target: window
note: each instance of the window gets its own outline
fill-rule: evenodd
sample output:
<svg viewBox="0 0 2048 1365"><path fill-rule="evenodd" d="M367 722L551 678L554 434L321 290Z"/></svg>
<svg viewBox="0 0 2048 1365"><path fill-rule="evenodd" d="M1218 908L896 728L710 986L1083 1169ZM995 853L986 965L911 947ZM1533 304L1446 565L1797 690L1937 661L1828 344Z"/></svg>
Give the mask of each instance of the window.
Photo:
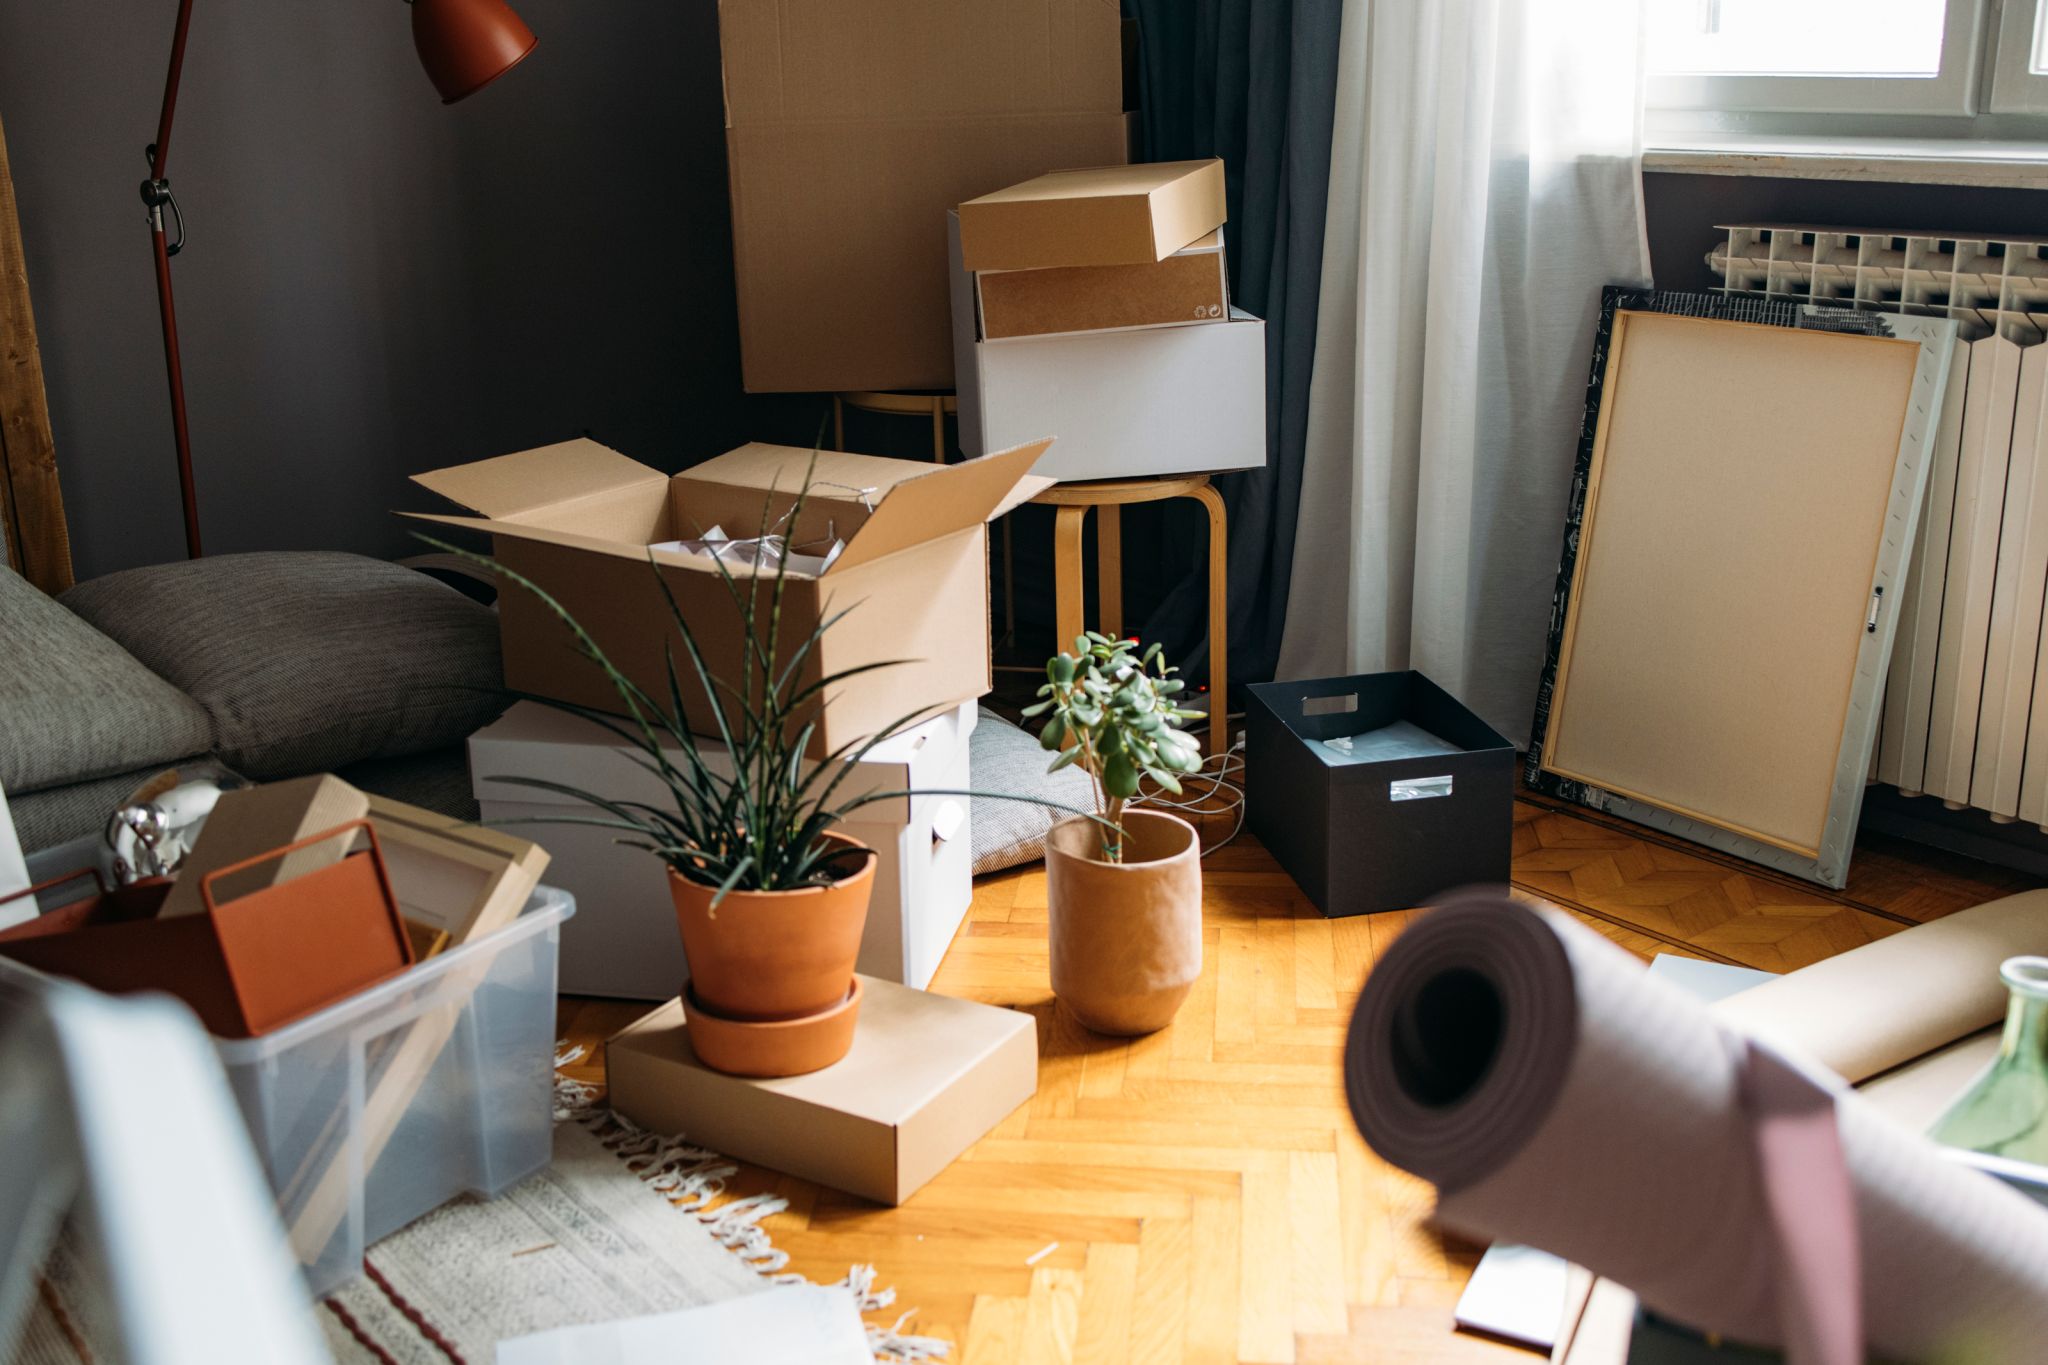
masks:
<svg viewBox="0 0 2048 1365"><path fill-rule="evenodd" d="M1820 0L1648 0L1649 100L1654 107L1724 112L1964 116L1980 113L2048 114L2048 0Z"/></svg>

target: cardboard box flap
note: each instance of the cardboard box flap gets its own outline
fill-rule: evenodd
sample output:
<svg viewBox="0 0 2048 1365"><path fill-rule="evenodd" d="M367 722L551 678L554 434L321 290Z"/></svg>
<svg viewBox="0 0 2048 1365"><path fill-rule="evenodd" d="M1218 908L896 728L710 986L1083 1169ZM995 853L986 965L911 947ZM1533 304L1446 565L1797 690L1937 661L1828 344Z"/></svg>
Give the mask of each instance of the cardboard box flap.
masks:
<svg viewBox="0 0 2048 1365"><path fill-rule="evenodd" d="M1058 483L1058 479L1033 474L1022 479L1011 492L998 505L990 520L997 519L1034 498L1042 492Z"/></svg>
<svg viewBox="0 0 2048 1365"><path fill-rule="evenodd" d="M467 509L501 521L515 521L538 510L635 487L665 487L668 477L592 440L579 439L414 475L412 481Z"/></svg>
<svg viewBox="0 0 2048 1365"><path fill-rule="evenodd" d="M880 493L931 471L935 467L926 462L853 453L756 443L751 443L698 464L675 476L673 482L678 489L709 488L744 488L793 494L801 487L807 470L811 470L817 493L832 498L856 498L854 490L873 489Z"/></svg>
<svg viewBox="0 0 2048 1365"><path fill-rule="evenodd" d="M957 464L924 466L925 472L903 479L884 492L871 515L824 577L830 579L835 573L985 522L998 515L1053 439L1049 437Z"/></svg>
<svg viewBox="0 0 2048 1365"><path fill-rule="evenodd" d="M490 518L406 512L398 514L409 520L440 524L500 537L506 537L589 551L613 557L645 560L649 554L646 547L544 527ZM664 556L664 563L681 557Z"/></svg>

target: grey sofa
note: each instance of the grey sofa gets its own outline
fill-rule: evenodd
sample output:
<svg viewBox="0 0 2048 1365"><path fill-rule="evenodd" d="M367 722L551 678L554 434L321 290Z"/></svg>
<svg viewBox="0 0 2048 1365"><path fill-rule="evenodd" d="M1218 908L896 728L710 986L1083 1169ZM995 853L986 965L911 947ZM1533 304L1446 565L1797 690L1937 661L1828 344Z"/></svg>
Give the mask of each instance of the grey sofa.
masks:
<svg viewBox="0 0 2048 1365"><path fill-rule="evenodd" d="M503 710L495 613L439 580L402 566L347 553L247 553L125 571L77 585L55 600L0 567L0 780L25 847L36 850L100 829L114 806L148 776L180 764L209 758L254 781L336 770L365 788L464 818L475 818L461 743Z"/></svg>

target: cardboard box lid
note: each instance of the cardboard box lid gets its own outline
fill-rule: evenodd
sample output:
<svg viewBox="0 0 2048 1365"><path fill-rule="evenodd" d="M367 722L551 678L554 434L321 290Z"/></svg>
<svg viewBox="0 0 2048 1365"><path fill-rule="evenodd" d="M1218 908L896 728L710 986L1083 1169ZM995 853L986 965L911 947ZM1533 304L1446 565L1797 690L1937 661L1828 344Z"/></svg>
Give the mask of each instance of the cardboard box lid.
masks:
<svg viewBox="0 0 2048 1365"><path fill-rule="evenodd" d="M413 481L485 516L469 517L408 513L411 518L638 560L648 557L647 544L595 535L542 521L584 526L586 505L625 494L637 497L695 488L795 489L815 458L814 485L832 484L823 495L851 501L859 490L874 490L872 510L823 578L984 523L1028 499L1052 483L1028 472L1053 438L1047 437L999 452L951 465L753 443L721 455L671 478L585 439L416 475ZM716 573L716 565L700 557L657 551L654 556L664 564Z"/></svg>
<svg viewBox="0 0 2048 1365"><path fill-rule="evenodd" d="M863 998L854 1044L845 1058L824 1070L793 1077L758 1079L729 1076L704 1068L687 1046L687 1031L680 1002L676 1000L640 1019L609 1040L606 1048L638 1052L692 1072L720 1089L743 1089L826 1109L885 1128L901 1128L1019 1034L1036 1034L1035 1018L1019 1011L938 994L863 975Z"/></svg>
<svg viewBox="0 0 2048 1365"><path fill-rule="evenodd" d="M963 202L959 207L964 263L971 270L1144 263L1162 260L1217 229L1226 221L1223 161L1208 160L1104 166L1055 171Z"/></svg>
<svg viewBox="0 0 2048 1365"><path fill-rule="evenodd" d="M537 702L521 701L468 740L472 790L479 803L576 804L573 797L502 780L508 777L538 777L592 791L613 800L662 800L666 793L660 782L626 756L642 753L600 724ZM874 793L909 792L911 796L899 801L875 802L854 813L858 822L902 824L911 818L909 807L916 795L942 785L956 755L966 746L978 720L978 702L969 701L873 746L834 796L835 805ZM714 740L695 736L700 756L713 772L722 776L731 769L727 751Z"/></svg>

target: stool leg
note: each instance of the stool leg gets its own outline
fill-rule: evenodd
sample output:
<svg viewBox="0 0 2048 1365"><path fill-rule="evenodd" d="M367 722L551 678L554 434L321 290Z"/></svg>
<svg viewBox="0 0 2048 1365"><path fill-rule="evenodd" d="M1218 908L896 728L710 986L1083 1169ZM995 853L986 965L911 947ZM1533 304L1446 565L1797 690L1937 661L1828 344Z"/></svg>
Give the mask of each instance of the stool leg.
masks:
<svg viewBox="0 0 2048 1365"><path fill-rule="evenodd" d="M1055 596L1057 651L1072 651L1076 637L1084 630L1083 591L1084 568L1083 557L1083 530L1086 508L1077 506L1057 508L1054 533Z"/></svg>
<svg viewBox="0 0 2048 1365"><path fill-rule="evenodd" d="M840 395L836 391L832 396L832 414L834 439L832 448L838 452L846 449L844 433L844 405Z"/></svg>
<svg viewBox="0 0 2048 1365"><path fill-rule="evenodd" d="M1100 632L1113 638L1123 638L1122 608L1123 598L1121 575L1121 508L1114 504L1105 504L1096 509L1098 544L1097 558Z"/></svg>
<svg viewBox="0 0 2048 1365"><path fill-rule="evenodd" d="M944 399L942 395L932 397L933 445L933 458L935 463L944 464L946 457L945 424Z"/></svg>
<svg viewBox="0 0 2048 1365"><path fill-rule="evenodd" d="M1210 527L1209 560L1209 645L1210 655L1209 748L1212 755L1227 754L1229 747L1227 648L1227 515L1222 496L1212 485L1196 489L1194 495L1207 509Z"/></svg>

